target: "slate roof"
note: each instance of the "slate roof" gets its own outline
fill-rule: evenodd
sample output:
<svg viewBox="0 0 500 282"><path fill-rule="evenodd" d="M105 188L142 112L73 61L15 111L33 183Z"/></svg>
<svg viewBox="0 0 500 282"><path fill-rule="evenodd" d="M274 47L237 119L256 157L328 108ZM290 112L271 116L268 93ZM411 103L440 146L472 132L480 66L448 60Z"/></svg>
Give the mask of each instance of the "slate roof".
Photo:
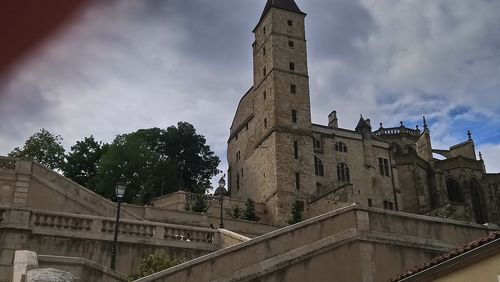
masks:
<svg viewBox="0 0 500 282"><path fill-rule="evenodd" d="M257 25L258 26L265 16L269 10L273 7L284 10L297 13L299 14L306 15L306 13L302 12L294 0L268 0L261 16Z"/></svg>
<svg viewBox="0 0 500 282"><path fill-rule="evenodd" d="M492 233L487 237L471 242L452 251L441 255L434 258L432 260L421 265L418 265L400 274L394 279L388 281L399 281L426 270L427 269L437 265L443 263L456 257L463 254L476 249L486 244L500 239L500 232L497 231Z"/></svg>
<svg viewBox="0 0 500 282"><path fill-rule="evenodd" d="M359 121L355 129L355 131L359 132L359 129L364 128L371 129L371 127L362 116L361 116Z"/></svg>

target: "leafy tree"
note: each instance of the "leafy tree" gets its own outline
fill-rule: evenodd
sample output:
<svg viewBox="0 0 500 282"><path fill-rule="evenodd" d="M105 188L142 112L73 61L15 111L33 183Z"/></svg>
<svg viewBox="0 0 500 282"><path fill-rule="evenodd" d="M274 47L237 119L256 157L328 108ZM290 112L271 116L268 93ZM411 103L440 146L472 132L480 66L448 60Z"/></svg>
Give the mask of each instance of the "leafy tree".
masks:
<svg viewBox="0 0 500 282"><path fill-rule="evenodd" d="M41 130L30 137L25 143L24 147L21 149L17 146L11 153L7 154L12 157L27 158L31 159L51 169L60 169L63 167L65 155L64 156L65 151L61 143L62 139L59 135L54 136L48 131L42 128Z"/></svg>
<svg viewBox="0 0 500 282"><path fill-rule="evenodd" d="M95 184L93 182L93 178L97 176L97 167L102 156L107 150L109 146L108 144L102 144L102 142L97 142L92 135L89 137L85 137L83 141L77 141L76 144L71 147L71 152L68 153L66 157L66 162L63 167L63 172L65 176L86 187L91 189L95 188Z"/></svg>
<svg viewBox="0 0 500 282"><path fill-rule="evenodd" d="M241 208L240 210L239 206L233 206L232 208L232 212L231 216L236 219L240 218L241 216Z"/></svg>
<svg viewBox="0 0 500 282"><path fill-rule="evenodd" d="M139 267L140 272L138 276L132 278L136 279L147 276L168 268L172 267L183 262L183 260L177 259L168 259L162 255L154 255L152 254L143 258Z"/></svg>
<svg viewBox="0 0 500 282"><path fill-rule="evenodd" d="M190 210L191 210L195 212L205 212L208 210L209 206L207 203L207 196L205 195L197 195L193 204Z"/></svg>
<svg viewBox="0 0 500 282"><path fill-rule="evenodd" d="M197 134L193 126L185 122L179 122L177 127L171 126L165 130L157 128L142 129L132 133L117 136L101 159L98 168L98 174L95 179L97 192L102 195L109 198L113 197L115 184L123 180L128 185L124 197L124 201L144 204L149 202L151 198L177 191L182 188L198 194L204 194L210 186L210 178L219 172L217 168L220 161L205 143L205 138Z"/></svg>
<svg viewBox="0 0 500 282"><path fill-rule="evenodd" d="M255 201L254 201L251 199L249 197L245 203L245 209L242 216L242 219L253 221L257 221L261 219L258 217L257 217L255 210Z"/></svg>
<svg viewBox="0 0 500 282"><path fill-rule="evenodd" d="M292 217L288 222L290 224L294 224L299 222L303 220L303 214L302 216L303 208L303 203L299 201L295 201L293 205L292 204L292 209L291 213Z"/></svg>

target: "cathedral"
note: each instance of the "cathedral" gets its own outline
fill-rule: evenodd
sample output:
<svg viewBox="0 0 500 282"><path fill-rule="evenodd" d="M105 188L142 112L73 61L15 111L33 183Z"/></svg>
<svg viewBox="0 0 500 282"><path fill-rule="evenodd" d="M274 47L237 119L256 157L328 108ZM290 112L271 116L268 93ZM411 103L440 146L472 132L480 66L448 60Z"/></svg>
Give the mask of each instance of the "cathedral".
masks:
<svg viewBox="0 0 500 282"><path fill-rule="evenodd" d="M487 173L480 152L477 160L472 134L467 132L468 139L445 150L432 148L429 128L424 117L422 127L408 128L401 122L396 127L384 127L382 123L373 127L370 119L361 116L355 129L339 127L339 118L336 111L330 112L327 125L311 123L311 110L305 27L305 14L293 0L269 0L254 30L255 40L253 44L253 85L240 100L231 126L227 152L229 167L228 172L230 197L238 199L250 199L265 204L267 214L273 223L286 223L291 217L292 206L300 208L306 219L352 203L391 210L435 216L479 223L500 223L500 174Z"/></svg>

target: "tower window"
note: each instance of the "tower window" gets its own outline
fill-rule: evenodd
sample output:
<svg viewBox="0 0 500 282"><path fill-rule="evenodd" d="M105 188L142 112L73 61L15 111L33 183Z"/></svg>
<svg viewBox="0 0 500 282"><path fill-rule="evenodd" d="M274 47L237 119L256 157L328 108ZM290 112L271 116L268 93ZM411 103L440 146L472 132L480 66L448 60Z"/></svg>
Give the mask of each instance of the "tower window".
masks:
<svg viewBox="0 0 500 282"><path fill-rule="evenodd" d="M240 188L240 176L241 175L237 174L237 190L241 189Z"/></svg>
<svg viewBox="0 0 500 282"><path fill-rule="evenodd" d="M265 118L264 121L264 127L267 128L267 118Z"/></svg>
<svg viewBox="0 0 500 282"><path fill-rule="evenodd" d="M264 46L262 50L263 50L263 55L266 55L266 48Z"/></svg>
<svg viewBox="0 0 500 282"><path fill-rule="evenodd" d="M347 153L347 148L346 144L340 141L338 142L336 142L335 146L335 150L339 152L343 152Z"/></svg>
<svg viewBox="0 0 500 282"><path fill-rule="evenodd" d="M321 149L321 141L313 137L313 143L314 149Z"/></svg>
<svg viewBox="0 0 500 282"><path fill-rule="evenodd" d="M267 72L266 67L264 67L263 70L263 75L265 76Z"/></svg>
<svg viewBox="0 0 500 282"><path fill-rule="evenodd" d="M263 99L265 100L267 97L267 93L265 90L263 93Z"/></svg>
<svg viewBox="0 0 500 282"><path fill-rule="evenodd" d="M290 62L289 65L289 69L290 71L294 71L295 69L295 64L292 62Z"/></svg>
<svg viewBox="0 0 500 282"><path fill-rule="evenodd" d="M296 172L295 174L296 190L300 190L300 173Z"/></svg>
<svg viewBox="0 0 500 282"><path fill-rule="evenodd" d="M322 162L319 158L315 156L314 158L315 168L315 175L318 176L324 176L324 167Z"/></svg>
<svg viewBox="0 0 500 282"><path fill-rule="evenodd" d="M299 151L298 146L298 142L296 141L294 141L294 157L295 159L299 159L299 156L298 149Z"/></svg>
<svg viewBox="0 0 500 282"><path fill-rule="evenodd" d="M345 163L342 162L337 165L337 171L338 181L341 182L350 182L350 176L349 169L346 163Z"/></svg>
<svg viewBox="0 0 500 282"><path fill-rule="evenodd" d="M266 26L264 26L263 29L263 34L266 34Z"/></svg>
<svg viewBox="0 0 500 282"><path fill-rule="evenodd" d="M388 159L382 158L378 158L379 163L379 167L380 173L382 176L389 176L389 166Z"/></svg>
<svg viewBox="0 0 500 282"><path fill-rule="evenodd" d="M288 41L288 46L291 48L295 47L294 46L294 42L292 41Z"/></svg>
<svg viewBox="0 0 500 282"><path fill-rule="evenodd" d="M293 26L293 21L291 20L287 20L288 27L289 26Z"/></svg>
<svg viewBox="0 0 500 282"><path fill-rule="evenodd" d="M292 94L296 94L296 85L295 84L291 84L290 87L290 91Z"/></svg>
<svg viewBox="0 0 500 282"><path fill-rule="evenodd" d="M292 110L292 122L296 123L297 121L297 112L296 110Z"/></svg>
<svg viewBox="0 0 500 282"><path fill-rule="evenodd" d="M236 154L236 159L237 161L240 160L241 156L240 152L239 150Z"/></svg>
<svg viewBox="0 0 500 282"><path fill-rule="evenodd" d="M368 206L371 207L373 206L372 199L369 198L368 201Z"/></svg>

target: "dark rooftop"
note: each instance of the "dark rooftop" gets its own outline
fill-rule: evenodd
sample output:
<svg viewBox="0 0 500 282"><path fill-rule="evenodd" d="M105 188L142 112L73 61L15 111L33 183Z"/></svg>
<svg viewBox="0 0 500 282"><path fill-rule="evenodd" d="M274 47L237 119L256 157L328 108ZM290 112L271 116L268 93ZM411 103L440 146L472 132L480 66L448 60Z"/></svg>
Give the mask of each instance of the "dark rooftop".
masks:
<svg viewBox="0 0 500 282"><path fill-rule="evenodd" d="M284 10L304 15L306 15L305 13L300 10L298 6L295 2L294 0L268 0L261 16L257 25L258 26L265 16L269 10L273 7Z"/></svg>

